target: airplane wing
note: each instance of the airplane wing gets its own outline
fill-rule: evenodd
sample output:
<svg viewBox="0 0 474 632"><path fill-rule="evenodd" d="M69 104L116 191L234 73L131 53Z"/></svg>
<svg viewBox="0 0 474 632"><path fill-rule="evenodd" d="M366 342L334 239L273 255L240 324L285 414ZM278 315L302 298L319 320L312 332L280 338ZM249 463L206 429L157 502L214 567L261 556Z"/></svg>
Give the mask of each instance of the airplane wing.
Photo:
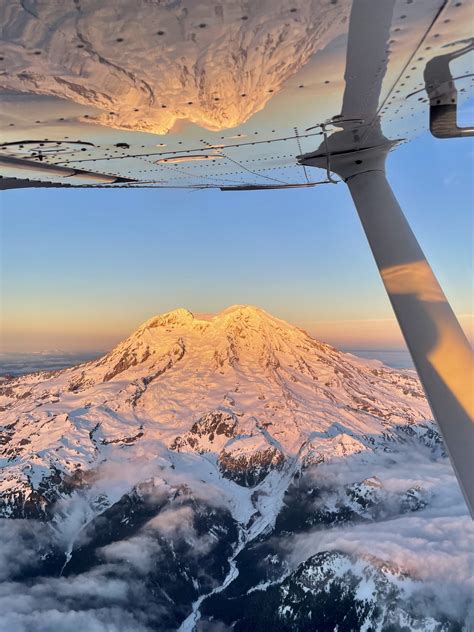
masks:
<svg viewBox="0 0 474 632"><path fill-rule="evenodd" d="M367 126L378 113L385 137L403 142L429 128L429 103L423 76L427 63L437 56L462 48L470 27L469 3L440 0L384 0L369 3L375 20L390 8L389 36L384 70L373 63L361 71L357 67L357 52L347 58L350 0L263 0L253 4L224 0L217 9L212 2L201 2L184 9L180 3L116 0L110 4L99 0L59 3L47 0L0 2L0 19L3 35L0 64L1 79L0 154L4 188L51 183L76 187L172 187L240 190L313 186L328 182L327 173L299 165L296 156L316 150L323 138L320 124L352 121L354 126ZM460 102L472 95L472 71L465 56L454 61ZM359 38L366 32L360 25Z"/></svg>

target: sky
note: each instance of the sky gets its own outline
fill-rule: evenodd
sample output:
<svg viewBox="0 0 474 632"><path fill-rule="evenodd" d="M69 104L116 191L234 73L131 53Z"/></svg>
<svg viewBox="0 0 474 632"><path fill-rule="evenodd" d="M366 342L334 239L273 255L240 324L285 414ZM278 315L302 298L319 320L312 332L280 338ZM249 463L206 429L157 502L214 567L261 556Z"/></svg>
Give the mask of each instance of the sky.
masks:
<svg viewBox="0 0 474 632"><path fill-rule="evenodd" d="M1 283L2 351L36 352L54 349L76 351L109 349L151 316L183 306L194 312L217 312L233 304L253 304L308 330L313 336L346 349L403 349L403 342L346 186L342 183L308 189L248 192L153 190L12 190L1 194ZM473 338L473 274L474 142L470 139L436 140L427 133L390 154L386 168L393 189L467 335Z"/></svg>

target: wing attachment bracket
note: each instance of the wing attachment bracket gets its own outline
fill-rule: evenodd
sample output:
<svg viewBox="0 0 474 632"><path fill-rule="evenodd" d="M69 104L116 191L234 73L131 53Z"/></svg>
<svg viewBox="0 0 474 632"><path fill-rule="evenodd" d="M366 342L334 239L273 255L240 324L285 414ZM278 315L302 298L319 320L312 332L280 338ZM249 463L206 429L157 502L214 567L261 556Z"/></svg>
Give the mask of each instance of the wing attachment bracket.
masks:
<svg viewBox="0 0 474 632"><path fill-rule="evenodd" d="M431 133L438 138L452 138L474 136L474 126L466 127L459 127L457 123L457 91L449 65L452 60L474 50L474 37L460 50L435 57L427 63L424 73L425 85L430 103L429 125Z"/></svg>

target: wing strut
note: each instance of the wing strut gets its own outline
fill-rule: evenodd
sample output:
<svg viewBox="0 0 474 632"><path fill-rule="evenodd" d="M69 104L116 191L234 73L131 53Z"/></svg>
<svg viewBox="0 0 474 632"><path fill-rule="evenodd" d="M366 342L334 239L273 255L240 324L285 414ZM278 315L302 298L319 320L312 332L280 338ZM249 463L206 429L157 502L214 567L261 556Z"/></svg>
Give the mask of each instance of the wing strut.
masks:
<svg viewBox="0 0 474 632"><path fill-rule="evenodd" d="M452 463L472 516L474 513L474 362L471 347L453 312L397 201L385 176L384 156L380 156L377 169L354 174L346 180L388 295L435 417L441 430Z"/></svg>
<svg viewBox="0 0 474 632"><path fill-rule="evenodd" d="M298 157L300 164L325 169L330 158L330 168L347 183L382 279L433 413L442 433L451 461L470 511L474 517L474 353L456 318L392 191L385 174L385 161L388 151L395 145L383 136L377 111L387 62L387 51L395 0L374 3L369 0L354 0L350 20L346 68L346 84L341 115L334 119L342 130L334 133L315 152ZM444 0L432 9L437 12L430 30L446 4Z"/></svg>

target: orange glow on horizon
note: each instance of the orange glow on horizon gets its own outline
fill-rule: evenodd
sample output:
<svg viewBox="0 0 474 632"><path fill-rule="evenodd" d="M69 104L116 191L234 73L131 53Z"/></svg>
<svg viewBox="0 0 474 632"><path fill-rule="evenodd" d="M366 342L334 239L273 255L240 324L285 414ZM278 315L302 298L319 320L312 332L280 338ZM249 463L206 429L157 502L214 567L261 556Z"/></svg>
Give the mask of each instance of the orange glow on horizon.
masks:
<svg viewBox="0 0 474 632"><path fill-rule="evenodd" d="M73 318L60 313L53 318L34 322L22 317L7 322L4 320L1 330L0 352L36 352L48 349L58 349L66 351L74 351L107 350L128 336L144 322L149 315L135 321L129 316L96 314L93 316L82 313ZM395 318L312 321L284 317L275 312L275 316L281 317L304 329L314 338L339 348L354 349L404 349L405 345ZM474 344L474 314L458 314L458 318L470 342Z"/></svg>

